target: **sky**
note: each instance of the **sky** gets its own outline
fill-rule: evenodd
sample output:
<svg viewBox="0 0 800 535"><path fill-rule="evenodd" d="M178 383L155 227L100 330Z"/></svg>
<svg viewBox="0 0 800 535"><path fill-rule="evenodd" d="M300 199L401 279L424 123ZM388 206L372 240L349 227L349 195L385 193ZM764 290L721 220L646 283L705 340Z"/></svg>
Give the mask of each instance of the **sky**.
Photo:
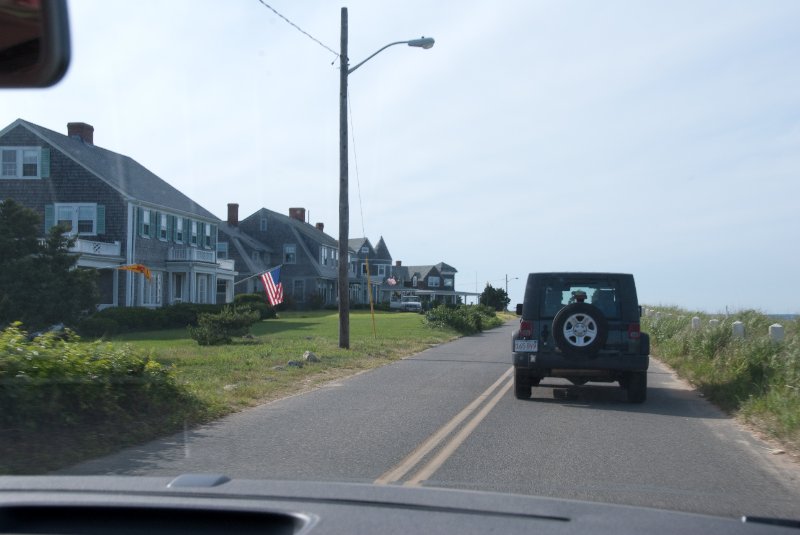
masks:
<svg viewBox="0 0 800 535"><path fill-rule="evenodd" d="M772 0L577 1L513 0L481 1L263 0L302 30L293 27L258 0L213 1L209 0L74 0L69 2L73 58L65 79L50 89L4 90L0 99L0 129L19 117L65 134L68 121L93 124L95 145L130 156L224 220L228 203L237 202L242 219L262 207L287 214L290 207L305 207L311 223L324 222L326 233L338 238L339 134L339 51L342 7L348 7L350 66L355 65L386 44L427 36L437 40L432 49L391 46L347 77L350 100L350 237L384 238L393 257L407 265L449 264L457 268L456 290L480 293L487 284L508 289L512 307L522 300L527 273L539 271L616 271L634 273L641 303L715 312L753 308L775 314L800 313L800 214L800 2Z"/></svg>

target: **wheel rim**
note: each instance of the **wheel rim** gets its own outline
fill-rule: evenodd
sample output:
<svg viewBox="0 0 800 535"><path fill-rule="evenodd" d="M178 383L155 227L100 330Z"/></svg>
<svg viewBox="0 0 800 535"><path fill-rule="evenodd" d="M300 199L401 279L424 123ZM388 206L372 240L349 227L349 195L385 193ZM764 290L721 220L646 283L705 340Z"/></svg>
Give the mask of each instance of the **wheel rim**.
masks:
<svg viewBox="0 0 800 535"><path fill-rule="evenodd" d="M585 347L591 344L598 336L598 326L595 320L589 315L582 313L577 313L568 317L564 323L563 332L565 338L573 347Z"/></svg>

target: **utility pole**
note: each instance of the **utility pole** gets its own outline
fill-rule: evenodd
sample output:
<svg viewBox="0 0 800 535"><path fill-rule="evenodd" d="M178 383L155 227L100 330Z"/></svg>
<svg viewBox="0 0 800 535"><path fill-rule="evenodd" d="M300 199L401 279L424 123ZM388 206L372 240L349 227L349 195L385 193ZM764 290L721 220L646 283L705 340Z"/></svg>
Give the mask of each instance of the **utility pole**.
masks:
<svg viewBox="0 0 800 535"><path fill-rule="evenodd" d="M349 336L350 332L349 317L349 283L348 279L349 257L349 199L348 176L348 156L347 97L347 89L349 69L348 52L348 13L346 7L341 7L340 76L340 184L339 207L339 248L338 285L339 307L339 347L346 349L350 348Z"/></svg>

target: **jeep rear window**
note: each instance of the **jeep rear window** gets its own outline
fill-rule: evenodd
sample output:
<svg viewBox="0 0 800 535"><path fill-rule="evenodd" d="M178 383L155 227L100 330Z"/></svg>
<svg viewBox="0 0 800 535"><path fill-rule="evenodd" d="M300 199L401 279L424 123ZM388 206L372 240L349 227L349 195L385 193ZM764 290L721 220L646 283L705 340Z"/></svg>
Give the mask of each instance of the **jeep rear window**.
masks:
<svg viewBox="0 0 800 535"><path fill-rule="evenodd" d="M581 296L585 295L584 302L599 308L607 318L618 318L620 314L619 294L617 284L612 281L554 281L543 286L540 313L541 317L554 317L559 310L565 306L579 301Z"/></svg>

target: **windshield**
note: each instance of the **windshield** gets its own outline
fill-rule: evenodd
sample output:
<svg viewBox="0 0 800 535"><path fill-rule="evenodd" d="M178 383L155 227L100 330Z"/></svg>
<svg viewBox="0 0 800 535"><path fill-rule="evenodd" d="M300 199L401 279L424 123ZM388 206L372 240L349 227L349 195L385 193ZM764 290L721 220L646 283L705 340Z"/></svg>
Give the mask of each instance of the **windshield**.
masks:
<svg viewBox="0 0 800 535"><path fill-rule="evenodd" d="M352 0L346 7L320 0L161 1L77 0L69 3L73 58L64 80L51 88L4 90L0 99L0 474L160 475L223 473L236 478L333 481L493 491L654 507L713 514L797 517L800 500L800 363L797 229L800 192L800 3L794 1L590 2L513 1L399 2ZM610 280L547 285L542 320L523 322L512 311L523 300L529 272L628 273L635 277L635 304Z"/></svg>

